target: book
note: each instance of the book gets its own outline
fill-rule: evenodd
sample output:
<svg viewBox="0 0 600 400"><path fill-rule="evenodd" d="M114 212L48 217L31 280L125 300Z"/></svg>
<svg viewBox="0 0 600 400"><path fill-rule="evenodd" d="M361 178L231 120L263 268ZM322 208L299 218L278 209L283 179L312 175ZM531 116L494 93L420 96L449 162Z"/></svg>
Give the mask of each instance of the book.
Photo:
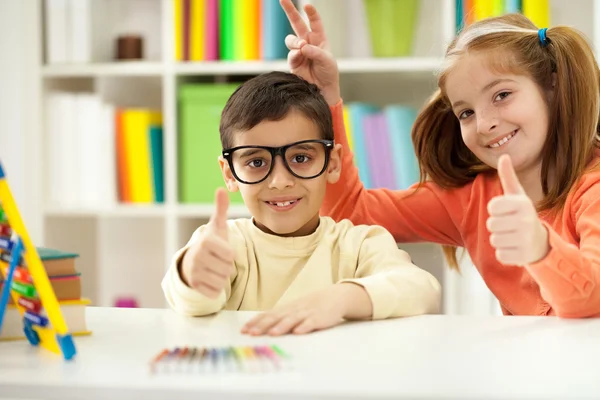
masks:
<svg viewBox="0 0 600 400"><path fill-rule="evenodd" d="M79 255L75 253L63 251L62 250L43 247L36 247L38 254L47 274L49 277L60 276L65 276L76 275L77 273L75 266L75 259L79 257ZM10 254L3 252L0 255L0 262L9 263L10 261ZM18 264L22 265L22 259Z"/></svg>
<svg viewBox="0 0 600 400"><path fill-rule="evenodd" d="M178 145L178 176L179 202L184 204L197 203L209 204L213 202L216 188L224 186L224 183L218 160L222 150L219 134L219 124L222 111L228 99L237 87L238 83L216 84L191 84L180 85L178 94L180 107ZM243 204L240 192L229 193L231 202L237 204Z"/></svg>
<svg viewBox="0 0 600 400"><path fill-rule="evenodd" d="M49 276L49 280L56 297L58 301L75 300L80 299L82 294L81 279L79 273L74 275L60 276ZM3 289L4 285L4 280L0 278L0 293ZM9 304L14 304L12 297L9 300ZM7 268L7 265L3 265L0 263L3 269Z"/></svg>
<svg viewBox="0 0 600 400"><path fill-rule="evenodd" d="M89 299L81 299L72 301L60 301L59 305L62 314L71 334L75 336L88 335L92 333L88 328L86 320L86 308L91 303ZM23 328L23 321L16 307L13 303L12 305L8 305L4 316L4 320L0 334L0 341L25 339Z"/></svg>

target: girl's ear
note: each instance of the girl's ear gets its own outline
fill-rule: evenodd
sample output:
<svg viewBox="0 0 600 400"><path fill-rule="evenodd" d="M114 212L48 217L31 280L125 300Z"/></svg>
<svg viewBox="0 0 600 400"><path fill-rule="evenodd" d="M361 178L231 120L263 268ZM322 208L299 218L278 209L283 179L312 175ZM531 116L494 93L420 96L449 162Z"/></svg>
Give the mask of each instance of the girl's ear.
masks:
<svg viewBox="0 0 600 400"><path fill-rule="evenodd" d="M220 156L218 158L223 178L226 184L227 189L231 192L237 192L239 189L238 182L234 177L227 161L224 157Z"/></svg>
<svg viewBox="0 0 600 400"><path fill-rule="evenodd" d="M554 99L557 81L557 75L556 73L552 73L550 83L550 87L546 90L547 96L547 101L550 102Z"/></svg>

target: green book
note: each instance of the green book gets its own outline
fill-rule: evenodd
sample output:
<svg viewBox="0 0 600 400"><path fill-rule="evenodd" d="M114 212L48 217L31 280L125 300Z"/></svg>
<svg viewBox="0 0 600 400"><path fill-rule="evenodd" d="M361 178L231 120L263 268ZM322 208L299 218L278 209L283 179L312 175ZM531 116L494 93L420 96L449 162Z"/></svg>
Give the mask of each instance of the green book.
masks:
<svg viewBox="0 0 600 400"><path fill-rule="evenodd" d="M48 260L52 260L70 258L74 258L79 257L79 254L60 250L51 248L40 247L36 247L39 256L42 261Z"/></svg>
<svg viewBox="0 0 600 400"><path fill-rule="evenodd" d="M239 84L187 84L180 86L178 95L180 104L178 146L178 195L180 203L189 204L213 204L216 188L225 186L218 160L222 150L219 132L219 124L222 111L228 99ZM230 194L230 202L239 204L243 203L241 195L237 192Z"/></svg>
<svg viewBox="0 0 600 400"><path fill-rule="evenodd" d="M152 125L149 129L149 137L151 161L151 179L153 184L154 202L159 203L164 203L164 176L163 153L163 130L161 126Z"/></svg>
<svg viewBox="0 0 600 400"><path fill-rule="evenodd" d="M51 248L40 247L36 247L37 252L39 257L42 262L52 260L57 260L64 259L75 258L79 257L79 254L60 250ZM3 251L0 255L0 260L6 263L10 263L11 259L11 254ZM23 264L23 258L21 257L19 264Z"/></svg>
<svg viewBox="0 0 600 400"><path fill-rule="evenodd" d="M236 26L234 18L234 7L236 6L237 0L219 0L219 58L222 60L235 60L235 34Z"/></svg>

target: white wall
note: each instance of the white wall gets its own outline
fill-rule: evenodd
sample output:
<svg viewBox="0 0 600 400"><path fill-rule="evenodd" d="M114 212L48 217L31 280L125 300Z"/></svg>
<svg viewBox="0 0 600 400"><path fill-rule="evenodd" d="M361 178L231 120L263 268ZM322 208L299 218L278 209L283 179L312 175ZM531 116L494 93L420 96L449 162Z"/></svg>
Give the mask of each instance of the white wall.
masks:
<svg viewBox="0 0 600 400"><path fill-rule="evenodd" d="M39 33L39 3L35 0L0 0L0 158L11 188L26 226L33 241L38 245L42 237L40 186L41 182L36 171L40 170L41 145L37 139L39 119L30 117L38 114L40 81L39 76L40 54L37 37Z"/></svg>

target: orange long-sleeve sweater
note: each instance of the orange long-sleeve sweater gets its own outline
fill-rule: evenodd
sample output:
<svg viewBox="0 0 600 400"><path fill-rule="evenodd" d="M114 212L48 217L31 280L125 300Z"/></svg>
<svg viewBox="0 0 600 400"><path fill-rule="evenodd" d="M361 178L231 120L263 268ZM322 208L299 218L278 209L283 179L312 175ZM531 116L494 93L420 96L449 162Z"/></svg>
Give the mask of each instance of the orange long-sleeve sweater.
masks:
<svg viewBox="0 0 600 400"><path fill-rule="evenodd" d="M498 299L505 315L557 315L561 317L581 317L600 316L600 171L596 170L585 174L571 191L561 212L552 214L543 212L538 215L549 232L550 251L544 259L524 267L502 265L496 260L494 248L490 245L486 222L488 218L487 205L492 198L503 193L496 173L480 174L474 181L458 189L445 190L430 182L417 191L411 189L399 191L384 189L365 189L359 178L347 140L343 120L343 106L341 101L331 108L336 142L343 145L343 170L340 182L328 186L321 214L329 216L338 221L348 219L355 224L378 224L389 230L398 242L429 242L464 247L489 288ZM600 160L598 152L594 161Z"/></svg>

